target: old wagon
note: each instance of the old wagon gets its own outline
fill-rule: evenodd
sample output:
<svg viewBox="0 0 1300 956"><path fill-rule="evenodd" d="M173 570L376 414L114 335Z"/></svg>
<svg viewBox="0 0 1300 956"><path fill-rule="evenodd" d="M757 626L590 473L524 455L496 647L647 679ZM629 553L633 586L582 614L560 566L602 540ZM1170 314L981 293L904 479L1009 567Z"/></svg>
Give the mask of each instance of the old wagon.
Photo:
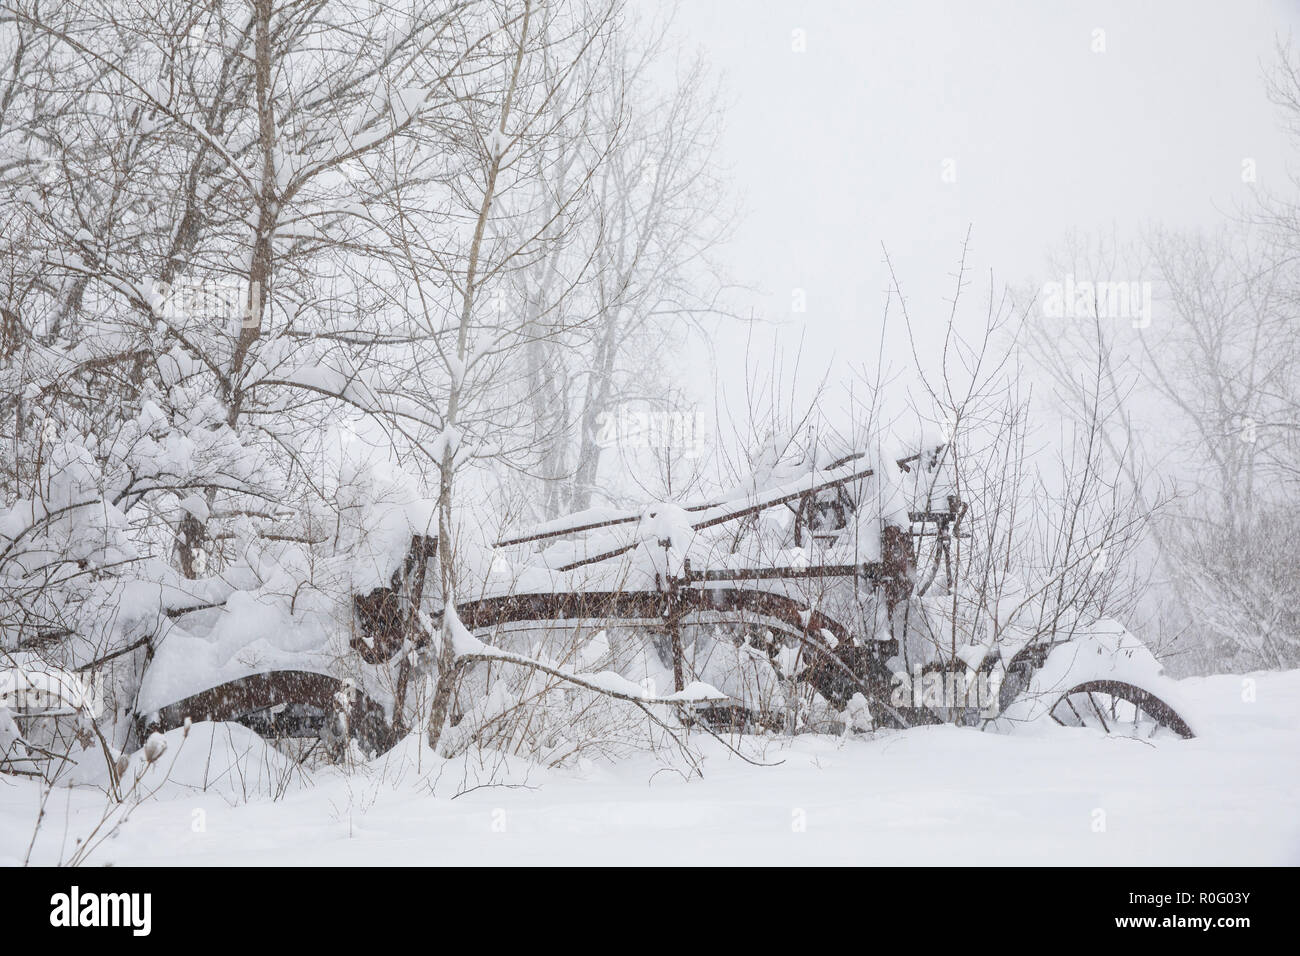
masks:
<svg viewBox="0 0 1300 956"><path fill-rule="evenodd" d="M889 460L885 468L863 452L844 454L707 501L653 504L638 510L595 509L511 534L496 541L496 554L469 597L454 602L457 621L490 648L523 629L569 628L595 634L611 627L640 636L665 668L678 695L705 676L686 648L700 646L700 631L771 660L774 670L843 722L873 728L902 728L947 721L994 728L1041 720L1133 735L1194 735L1172 684L1146 647L1115 623L1099 619L1027 634L1008 629L977 641L927 649L916 635L936 576L952 574L953 546L963 535L966 505L943 489L944 447ZM139 715L139 733L175 728L187 719L236 720L267 736L351 735L370 751L383 751L408 730L408 689L446 614L431 568L439 555L436 537L415 534L384 585L355 596L349 658L297 667L254 669ZM679 717L720 730L790 729L789 714L726 690L678 705Z"/></svg>

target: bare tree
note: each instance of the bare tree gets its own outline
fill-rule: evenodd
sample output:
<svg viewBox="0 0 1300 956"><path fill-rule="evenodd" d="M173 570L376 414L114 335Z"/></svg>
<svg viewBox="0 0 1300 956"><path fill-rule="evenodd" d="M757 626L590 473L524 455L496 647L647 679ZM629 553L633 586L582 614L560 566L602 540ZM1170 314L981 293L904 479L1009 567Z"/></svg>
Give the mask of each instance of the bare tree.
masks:
<svg viewBox="0 0 1300 956"><path fill-rule="evenodd" d="M717 309L721 283L709 253L726 232L730 220L714 159L718 127L717 94L703 62L692 60L661 93L652 76L672 50L667 23L633 22L600 64L600 94L590 98L581 119L583 127L599 130L608 153L590 175L593 214L578 223L571 212L551 226L557 234L570 225L570 241L550 243L546 255L516 274L517 292L536 329L523 356L527 364L526 385L540 452L541 518L587 508L602 488L599 472L611 449L631 458L628 471L644 470L655 451L662 462L682 449L644 425L637 434L625 435L637 414L685 417L692 407L665 373L665 364L676 362L687 339ZM560 195L575 175L583 139L573 136L561 157L537 173L548 195ZM581 275L559 296L556 283ZM550 217L553 202L541 208Z"/></svg>
<svg viewBox="0 0 1300 956"><path fill-rule="evenodd" d="M949 514L949 522L923 542L917 557L918 571L904 615L901 665L972 670L1000 657L1004 667L1027 647L1047 648L1085 633L1102 617L1126 618L1131 614L1143 580L1133 559L1152 511L1126 481L1128 461L1106 453L1106 410L1114 399L1101 365L1074 368L1083 403L1074 419L1044 443L1033 425L1035 404L1017 360L1019 339L1032 318L992 284L978 323L959 308L967 280L964 246L945 333L937 349L924 355L897 285L894 290L909 328L923 398L913 410L942 439L935 468L919 471L909 496L918 511Z"/></svg>
<svg viewBox="0 0 1300 956"><path fill-rule="evenodd" d="M1168 501L1147 528L1148 548L1159 568L1149 602L1156 625L1167 628L1197 660L1197 666L1282 666L1294 631L1289 613L1288 561L1276 549L1276 530L1286 527L1295 467L1291 420L1300 347L1291 313L1293 274L1280 248L1264 236L1241 228L1212 235L1184 235L1156 230L1128 249L1101 242L1085 255L1077 242L1066 254L1063 271L1093 296L1066 315L1036 319L1026 339L1031 357L1047 374L1065 414L1077 418L1100 396L1101 435L1109 460L1123 464L1126 485L1153 510L1157 502ZM1103 289L1144 288L1152 306L1148 315L1117 314L1095 298ZM1088 390L1093 376L1101 391Z"/></svg>

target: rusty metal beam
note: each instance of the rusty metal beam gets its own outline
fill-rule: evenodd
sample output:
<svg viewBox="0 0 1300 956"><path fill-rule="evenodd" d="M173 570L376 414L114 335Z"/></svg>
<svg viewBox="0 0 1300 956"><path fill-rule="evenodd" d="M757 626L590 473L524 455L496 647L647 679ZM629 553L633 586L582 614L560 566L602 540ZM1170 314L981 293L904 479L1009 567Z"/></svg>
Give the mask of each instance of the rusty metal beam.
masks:
<svg viewBox="0 0 1300 956"><path fill-rule="evenodd" d="M803 488L743 507L729 510L721 514L705 518L691 523L692 530L699 531L758 513L769 508L857 480L861 480L874 474L873 469L867 468L858 470L846 475L816 483L807 488ZM636 548L641 542L635 541L604 553L561 566L558 570L567 571L620 556Z"/></svg>
<svg viewBox="0 0 1300 956"><path fill-rule="evenodd" d="M542 531L527 532L497 541L495 547L505 547L573 534L641 521L643 511L625 513L616 517L565 528ZM760 506L764 508L784 503L806 494L813 493L854 479L850 478L826 483L802 491L797 494ZM725 499L715 499L682 506L684 510L691 512L705 511L724 506L729 502ZM864 452L855 452L835 460L823 470L830 471L866 457ZM911 472L910 464L919 460L922 454L918 453L895 461L901 471ZM857 477L867 477L874 472L870 468Z"/></svg>

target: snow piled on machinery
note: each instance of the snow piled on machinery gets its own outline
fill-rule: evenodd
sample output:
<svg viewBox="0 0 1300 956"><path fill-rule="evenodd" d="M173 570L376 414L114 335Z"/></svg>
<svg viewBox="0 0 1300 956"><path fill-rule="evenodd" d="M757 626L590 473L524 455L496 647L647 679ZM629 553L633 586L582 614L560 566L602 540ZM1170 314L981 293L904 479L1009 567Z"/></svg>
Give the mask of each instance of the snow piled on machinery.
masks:
<svg viewBox="0 0 1300 956"><path fill-rule="evenodd" d="M1079 686L1107 687L1138 707L1151 700L1176 711L1176 696L1149 651L1116 624L1066 615L1046 638L1013 585L990 607L964 594L951 577L951 548L963 531L964 505L955 497L947 445L877 442L868 452L842 442L816 442L759 458L754 473L717 494L683 502L654 502L635 509L600 507L512 532L494 543L466 535L454 557L461 576L455 607L446 607L438 584L435 504L410 476L356 454L341 454L330 514L306 514L293 533L271 539L238 529L240 561L192 580L159 565L152 580L115 581L112 647L152 635L154 650L132 704L138 731L175 728L186 717L251 720L250 726L272 729L285 706L303 708L334 737L369 726L368 747L383 749L420 720L418 697L431 677L443 628L449 626L461 672L463 705L446 746L491 745L557 764L602 738L613 755L647 734L658 741L692 710L700 720L747 730L866 729L950 720L1004 729L1053 717ZM930 696L931 683L947 689L955 675L984 691L975 708ZM649 731L643 715L649 704L665 709ZM191 513L205 502L186 500L176 506ZM547 705L516 718L544 696Z"/></svg>

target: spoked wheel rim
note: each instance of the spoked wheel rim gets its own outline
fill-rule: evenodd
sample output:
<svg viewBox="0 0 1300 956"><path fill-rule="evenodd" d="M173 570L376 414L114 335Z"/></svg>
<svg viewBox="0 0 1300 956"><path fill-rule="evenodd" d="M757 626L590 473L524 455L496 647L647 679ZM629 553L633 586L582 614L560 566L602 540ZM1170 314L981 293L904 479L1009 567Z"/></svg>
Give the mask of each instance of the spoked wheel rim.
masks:
<svg viewBox="0 0 1300 956"><path fill-rule="evenodd" d="M1051 717L1060 725L1098 729L1108 734L1146 739L1157 736L1162 729L1186 739L1194 738L1195 734L1185 720L1167 703L1151 692L1123 681L1097 680L1080 684L1063 694L1050 711Z"/></svg>

